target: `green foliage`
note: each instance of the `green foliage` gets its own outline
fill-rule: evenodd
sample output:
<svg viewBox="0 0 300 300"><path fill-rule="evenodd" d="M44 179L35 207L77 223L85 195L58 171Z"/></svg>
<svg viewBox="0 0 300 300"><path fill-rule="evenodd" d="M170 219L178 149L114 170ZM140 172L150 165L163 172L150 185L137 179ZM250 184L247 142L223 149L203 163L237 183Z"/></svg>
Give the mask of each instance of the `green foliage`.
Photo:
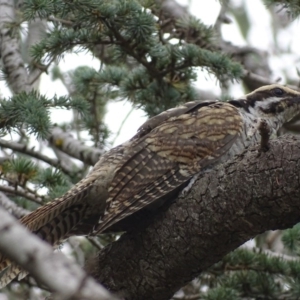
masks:
<svg viewBox="0 0 300 300"><path fill-rule="evenodd" d="M26 188L28 181L35 186L35 189L46 187L48 189L48 193L51 200L55 194L55 197L60 196L67 191L70 187L70 182L66 175L65 175L60 171L56 169L52 168L41 168L29 158L21 155L14 158L10 160L6 160L4 164L1 166L1 170L2 178L12 184L16 186L18 185ZM18 198L21 200L17 201L24 207L28 207L24 204L24 198Z"/></svg>
<svg viewBox="0 0 300 300"><path fill-rule="evenodd" d="M35 91L28 93L23 92L6 99L2 99L0 102L0 126L2 134L6 134L7 130L26 128L30 134L34 134L39 138L46 139L52 125L50 120L49 111L50 108L58 107L70 109L71 108L77 109L81 113L85 113L88 107L87 103L83 100L76 99L75 101L67 97L54 97L51 99L44 96Z"/></svg>
<svg viewBox="0 0 300 300"><path fill-rule="evenodd" d="M176 29L178 38L182 38L184 37L186 42L195 44L200 47L203 48L208 48L213 49L214 44L215 34L213 28L214 27L208 26L210 27L205 26L200 20L193 16L190 16L185 18L177 20L176 25Z"/></svg>
<svg viewBox="0 0 300 300"><path fill-rule="evenodd" d="M38 169L36 165L30 158L26 158L22 156L15 158L11 160L7 160L2 166L2 173L9 179L11 183L15 183L17 182L21 185L25 185L28 180L31 180L36 176Z"/></svg>
<svg viewBox="0 0 300 300"><path fill-rule="evenodd" d="M203 298L206 300L228 300L241 299L238 297L238 293L234 290L229 288L219 287L218 288L212 289L209 290L207 294Z"/></svg>
<svg viewBox="0 0 300 300"><path fill-rule="evenodd" d="M31 201L28 201L26 198L22 197L15 196L14 198L13 196L13 201L20 207L21 207L30 211L32 211L38 208L40 205L37 204Z"/></svg>
<svg viewBox="0 0 300 300"><path fill-rule="evenodd" d="M91 51L106 63L100 71L91 70L82 72L86 75L93 77L92 83L101 85L98 90L111 85L110 90L104 102L119 97L131 100L136 106L142 107L150 117L181 102L195 99L192 83L196 78L195 67L204 69L215 76L221 83L240 78L243 68L237 63L233 62L223 54L218 52L214 44L214 29L206 26L194 17L176 20L175 29L167 31L163 25L164 20L160 19L161 14L159 6L151 1L95 1L91 0L70 2L60 1L55 1L51 4L38 0L24 2L24 15L27 20L31 20L36 15L43 17L52 17L53 27L42 41L32 48L32 55L37 61L42 60L48 61L61 57L68 51ZM81 87L85 84L84 76L76 76ZM94 50L102 46L100 54ZM83 94L84 90L79 91Z"/></svg>
<svg viewBox="0 0 300 300"><path fill-rule="evenodd" d="M70 188L70 185L63 185L59 184L52 187L48 190L48 195L49 199L54 199L59 197L66 193Z"/></svg>
<svg viewBox="0 0 300 300"><path fill-rule="evenodd" d="M40 169L38 173L36 175L33 181L41 186L42 186L50 188L54 188L57 186L65 186L69 189L69 183L66 176L58 170L56 169L51 168L47 168L45 169Z"/></svg>
<svg viewBox="0 0 300 300"><path fill-rule="evenodd" d="M92 68L82 66L69 73L69 76L71 80L71 84L73 88L72 93L72 100L80 102L85 101L89 106L88 113L84 114L83 117L78 120L78 125L88 129L91 135L96 147L103 147L109 134L107 126L102 122L106 112L106 105L108 101L113 99L117 96L116 92L107 85L98 80L99 73Z"/></svg>
<svg viewBox="0 0 300 300"><path fill-rule="evenodd" d="M201 274L200 281L203 285L210 287L207 293L203 292L204 299L239 299L243 298L260 299L281 299L287 297L284 299L298 299L299 295L299 276L300 260L271 255L262 251L243 249L237 249L226 256L218 263L211 267L208 271Z"/></svg>
<svg viewBox="0 0 300 300"><path fill-rule="evenodd" d="M291 251L291 252L299 255L300 253L300 224L297 224L292 228L284 231L282 238L282 242L283 242L285 247Z"/></svg>
<svg viewBox="0 0 300 300"><path fill-rule="evenodd" d="M41 19L46 18L52 14L56 13L61 7L58 6L59 2L58 1L36 0L32 0L27 1L24 1L24 13L29 20L35 18L36 16L36 11L38 11L38 12L37 16L41 18Z"/></svg>

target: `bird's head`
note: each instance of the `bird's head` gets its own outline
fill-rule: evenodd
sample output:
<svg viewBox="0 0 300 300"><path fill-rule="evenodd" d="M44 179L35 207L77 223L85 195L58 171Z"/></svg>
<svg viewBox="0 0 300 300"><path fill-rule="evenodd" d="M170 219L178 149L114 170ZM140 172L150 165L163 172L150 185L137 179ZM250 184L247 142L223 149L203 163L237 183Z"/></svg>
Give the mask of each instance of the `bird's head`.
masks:
<svg viewBox="0 0 300 300"><path fill-rule="evenodd" d="M277 84L273 84L271 85L263 86L246 95L242 99L236 100L240 103L235 105L240 107L250 113L262 118L269 119L276 118L282 125L292 120L296 116L300 115L300 92L294 90L290 88Z"/></svg>

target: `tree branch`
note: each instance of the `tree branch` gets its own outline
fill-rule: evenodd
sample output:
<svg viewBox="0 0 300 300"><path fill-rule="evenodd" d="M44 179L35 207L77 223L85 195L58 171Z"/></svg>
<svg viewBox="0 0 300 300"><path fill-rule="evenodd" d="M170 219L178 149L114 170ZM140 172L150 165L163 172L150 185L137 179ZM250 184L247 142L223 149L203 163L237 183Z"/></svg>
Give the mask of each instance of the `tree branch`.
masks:
<svg viewBox="0 0 300 300"><path fill-rule="evenodd" d="M0 192L0 207L4 208L7 211L12 215L17 218L20 218L24 216L29 213L31 212L19 206L18 205L7 197L4 193Z"/></svg>
<svg viewBox="0 0 300 300"><path fill-rule="evenodd" d="M273 83L271 79L271 70L269 64L268 65L267 53L255 48L247 46L243 47L236 46L228 42L224 41L220 33L221 24L225 22L228 24L226 16L226 3L223 3L218 20L217 19L215 29L218 36L218 46L221 51L236 61L240 62L245 67L243 74L242 79L247 88L251 91L263 85L267 85ZM164 27L164 32L171 33L174 28L171 22L176 22L178 19L187 18L191 16L187 8L177 3L176 0L155 1L160 9L160 18L163 19L168 20L169 26ZM181 32L181 34L185 34L188 38L188 33Z"/></svg>
<svg viewBox="0 0 300 300"><path fill-rule="evenodd" d="M42 72L43 73L46 71L52 62L50 59L50 62L46 65L48 66L43 66L41 67L38 63L34 61L30 54L31 48L31 47L40 42L42 38L46 35L47 25L47 24L46 20L42 20L42 19L37 18L28 22L28 33L26 41L25 56L25 60L30 66L30 73L28 82L34 89L38 89L40 82Z"/></svg>
<svg viewBox="0 0 300 300"><path fill-rule="evenodd" d="M100 157L104 152L103 150L91 147L86 146L81 142L73 138L73 136L69 133L64 131L58 127L54 127L52 131L49 140L49 142L63 152L89 165L94 165L98 161Z"/></svg>
<svg viewBox="0 0 300 300"><path fill-rule="evenodd" d="M81 268L69 260L61 253L53 253L52 247L31 233L20 224L4 210L0 206L0 249L2 253L15 261L39 280L43 284L49 287L51 291L56 292L55 299L72 299L111 300L117 300L111 294L84 273Z"/></svg>
<svg viewBox="0 0 300 300"><path fill-rule="evenodd" d="M28 83L28 74L25 68L23 60L21 56L20 49L18 34L18 28L16 27L15 8L13 0L0 0L0 52L2 56L3 65L7 76L7 80L11 89L14 93L18 93L22 91L30 92L30 87Z"/></svg>
<svg viewBox="0 0 300 300"><path fill-rule="evenodd" d="M0 147L7 148L17 152L22 153L35 158L37 159L45 162L53 167L61 169L64 173L69 174L71 173L69 169L64 168L63 164L58 161L60 160L50 158L47 156L41 153L36 151L32 148L29 148L27 145L19 143L13 141L9 141L2 139L0 139Z"/></svg>
<svg viewBox="0 0 300 300"><path fill-rule="evenodd" d="M12 186L8 186L0 185L0 191L13 195L15 195L23 197L36 203L42 205L43 203L43 198L39 196L29 192L29 191L19 186L16 187Z"/></svg>
<svg viewBox="0 0 300 300"><path fill-rule="evenodd" d="M300 210L299 193L300 138L286 136L270 142L270 150L258 156L259 146L252 148L231 162L212 171L201 175L186 198L180 197L166 209L162 209L156 214L148 227L139 226L133 232L125 234L117 241L100 252L97 261L89 262L93 267L89 272L110 290L120 292L125 299L169 299L181 287L212 265L220 260L226 254L255 236L267 230L284 229L292 226L300 221Z"/></svg>

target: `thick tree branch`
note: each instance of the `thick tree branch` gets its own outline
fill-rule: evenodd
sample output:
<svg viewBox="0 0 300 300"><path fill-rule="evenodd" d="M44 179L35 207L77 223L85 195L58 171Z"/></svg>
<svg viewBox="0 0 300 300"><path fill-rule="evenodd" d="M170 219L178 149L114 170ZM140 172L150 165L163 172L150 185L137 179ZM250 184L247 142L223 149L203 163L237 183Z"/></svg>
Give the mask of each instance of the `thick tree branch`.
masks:
<svg viewBox="0 0 300 300"><path fill-rule="evenodd" d="M8 198L4 193L0 192L0 207L4 208L7 211L16 218L20 218L24 216L29 213L31 212L19 206L13 201Z"/></svg>
<svg viewBox="0 0 300 300"><path fill-rule="evenodd" d="M40 75L47 70L47 66L42 66L44 67L39 66L39 64L33 61L33 59L30 54L31 48L31 47L40 42L42 38L46 35L47 25L47 24L46 20L42 20L38 18L37 18L29 22L28 23L28 33L26 43L25 55L25 59L28 64L30 64L30 69L29 82L32 86L34 89L38 89L40 82L41 77Z"/></svg>
<svg viewBox="0 0 300 300"><path fill-rule="evenodd" d="M0 0L0 52L2 56L2 60L5 71L7 75L7 81L11 89L14 93L18 93L22 91L28 92L31 88L28 83L28 74L25 68L23 60L20 52L19 37L17 33L15 10L14 1L10 0Z"/></svg>
<svg viewBox="0 0 300 300"><path fill-rule="evenodd" d="M300 189L299 175L300 157L300 138L286 136L270 143L270 151L259 154L259 146L254 147L233 161L218 169L202 175L185 198L180 197L167 209L161 209L159 213L155 214L151 223L146 229L141 226L131 233L125 234L117 241L100 252L97 261L92 262L93 267L91 273L110 290L118 292L127 299L169 299L177 290L213 264L220 260L223 256L251 238L267 230L282 229L290 227L300 221L300 203L299 199Z"/></svg>
<svg viewBox="0 0 300 300"><path fill-rule="evenodd" d="M55 299L80 299L115 300L117 299L102 287L96 284L94 280L86 275L81 268L69 260L61 253L53 253L52 247L41 240L22 226L12 217L5 210L0 207L0 246L1 252L11 258L37 278L42 283L49 287L51 291L56 292Z"/></svg>

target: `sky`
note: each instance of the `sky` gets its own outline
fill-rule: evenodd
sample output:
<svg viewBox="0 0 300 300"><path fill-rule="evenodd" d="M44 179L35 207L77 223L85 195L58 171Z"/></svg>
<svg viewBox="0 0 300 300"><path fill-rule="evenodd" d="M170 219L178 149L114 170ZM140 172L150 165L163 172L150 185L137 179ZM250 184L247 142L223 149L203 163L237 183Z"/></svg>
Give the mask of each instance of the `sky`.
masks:
<svg viewBox="0 0 300 300"><path fill-rule="evenodd" d="M234 2L240 5L246 5L250 19L253 26L246 42L240 32L233 17L231 19L233 23L221 26L224 39L233 43L233 44L242 46L247 44L272 53L272 57L270 62L272 69L277 70L274 75L274 79L280 77L286 72L292 72L297 78L296 67L291 70L290 66L300 65L298 61L295 65L295 58L289 56L277 58L275 49L270 16L261 0L235 0ZM138 128L146 119L144 112L140 110L133 110L123 126L120 135L116 137L118 131L121 123L132 108L131 104L127 100L119 102L109 103L107 107L107 112L105 120L112 133L111 141L114 141L114 145L124 142L133 136ZM220 5L218 0L177 0L180 4L188 6L190 11L204 23L208 25L213 25L220 11ZM64 58L60 63L60 67L62 71L72 70L77 67L83 65L87 65L99 70L99 61L86 53L80 53L78 54L66 54ZM55 94L59 95L66 95L67 91L61 82L57 80L53 82L47 74L42 74L40 89L41 93L50 97ZM280 40L283 40L280 44L295 50L300 48L300 39L294 38L299 30L300 25L298 21L294 21L285 32L279 35ZM221 91L215 79L206 73L199 72L198 76L198 80L194 83L196 87L214 92L215 94L220 95ZM65 122L72 119L72 113L67 111L53 110L52 117L54 122L59 123L60 121ZM243 93L242 89L239 83L235 83L230 91L231 95L238 97ZM9 92L3 81L0 81L0 90L3 97L9 96Z"/></svg>

